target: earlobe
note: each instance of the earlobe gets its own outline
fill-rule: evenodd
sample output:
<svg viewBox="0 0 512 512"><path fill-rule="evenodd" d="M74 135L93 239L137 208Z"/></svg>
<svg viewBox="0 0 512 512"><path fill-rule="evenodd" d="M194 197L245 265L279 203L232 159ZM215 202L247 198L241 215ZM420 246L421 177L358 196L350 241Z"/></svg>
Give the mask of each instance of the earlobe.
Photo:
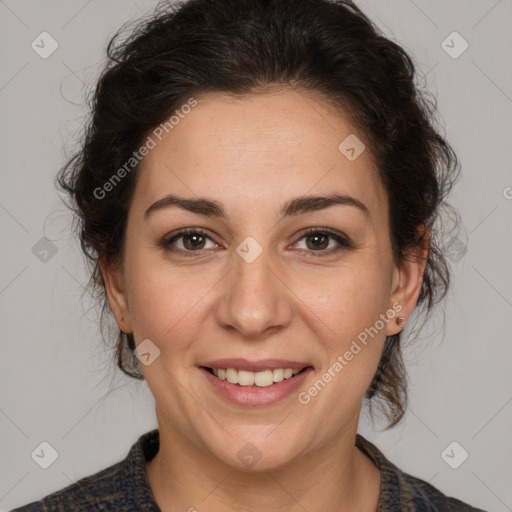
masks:
<svg viewBox="0 0 512 512"><path fill-rule="evenodd" d="M123 272L119 266L106 263L104 260L99 263L100 270L105 284L105 289L108 301L120 330L127 333L132 332L132 328L129 315L125 284Z"/></svg>
<svg viewBox="0 0 512 512"><path fill-rule="evenodd" d="M426 231L423 239L427 244L416 247L413 253L397 267L394 268L393 285L393 289L390 301L390 308L394 303L396 308L397 302L402 307L396 320L388 324L387 335L393 335L398 333L403 329L415 306L423 283L423 277L426 266L428 255L428 238ZM403 318L403 322L398 322L399 317Z"/></svg>

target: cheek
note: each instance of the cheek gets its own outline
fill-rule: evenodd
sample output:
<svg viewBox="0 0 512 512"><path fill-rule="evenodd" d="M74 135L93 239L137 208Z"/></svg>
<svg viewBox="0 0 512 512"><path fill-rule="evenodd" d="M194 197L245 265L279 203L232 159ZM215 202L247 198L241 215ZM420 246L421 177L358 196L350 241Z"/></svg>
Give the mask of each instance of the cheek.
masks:
<svg viewBox="0 0 512 512"><path fill-rule="evenodd" d="M333 393L328 392L323 395L325 400L329 394L329 400L341 411L353 405L357 408L357 400L362 399L374 375L379 362L386 336L386 321L392 321L391 315L388 311L389 291L389 277L380 265L377 258L371 262L367 260L361 266L355 265L333 271L330 276L326 273L318 274L316 278L308 277L306 273L302 273L302 280L295 283L297 294L302 300L302 319L306 322L321 354L321 380L326 383Z"/></svg>
<svg viewBox="0 0 512 512"><path fill-rule="evenodd" d="M129 292L130 312L136 341L148 338L160 346L167 340L180 341L179 345L186 345L189 338L193 339L194 331L199 325L197 317L202 307L202 300L207 294L213 285L213 277L171 267L168 262L154 261L141 255L132 259L126 274L130 274Z"/></svg>
<svg viewBox="0 0 512 512"><path fill-rule="evenodd" d="M346 422L348 418L356 417L359 412L362 401L378 367L386 336L386 324L381 315L392 321L391 316L387 309L386 294L380 290L385 287L386 280L378 281L378 273L367 272L361 275L352 274L321 290L310 287L308 292L305 286L303 292L305 297L302 318L309 322L309 328L321 360L321 366L318 370L316 378L309 387L301 390L300 402L311 417L320 418L329 410L330 419L322 425L325 435L330 435ZM314 314L306 312L310 307Z"/></svg>
<svg viewBox="0 0 512 512"><path fill-rule="evenodd" d="M304 304L314 313L313 317L318 324L324 323L333 336L339 340L344 340L356 336L366 328L372 327L378 319L380 314L385 313L389 302L389 275L376 261L365 260L362 265L350 265L311 275L306 272L301 273L301 279L296 281L293 286L294 291Z"/></svg>

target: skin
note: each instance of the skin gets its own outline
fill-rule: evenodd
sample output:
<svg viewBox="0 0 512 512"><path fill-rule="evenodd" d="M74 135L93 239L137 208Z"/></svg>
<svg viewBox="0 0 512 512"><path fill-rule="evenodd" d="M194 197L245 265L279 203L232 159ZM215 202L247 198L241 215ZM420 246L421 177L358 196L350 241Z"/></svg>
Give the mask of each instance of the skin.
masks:
<svg viewBox="0 0 512 512"><path fill-rule="evenodd" d="M215 92L197 96L198 103L143 160L128 217L123 265L101 265L109 301L120 329L133 333L137 344L149 338L161 352L149 366L141 365L147 384L155 399L160 439L160 451L146 466L154 497L162 510L270 511L326 510L375 511L379 500L380 472L354 445L362 400L378 366L385 338L402 330L394 318L306 405L299 402L295 393L270 406L249 407L236 405L219 396L198 368L203 361L237 356L254 361L269 358L298 360L314 367L299 391L305 391L349 349L353 339L398 303L406 322L417 301L427 254L418 249L416 261L397 265L393 262L388 225L387 197L379 179L366 138L316 94L288 89L240 98ZM286 200L305 195L326 195L335 192L350 195L368 206L369 216L353 206L341 205L282 219L279 212ZM227 211L226 219L210 217L171 206L145 218L144 213L151 204L170 193L188 198L205 197L218 201ZM205 229L207 235L198 251L187 237L174 240L175 247L198 257L168 253L159 243L164 237L188 227ZM332 237L316 242L301 233L308 227L329 228L347 236L355 246L328 254L339 245ZM337 148L349 134L355 134L368 148L354 161L349 161ZM235 251L247 236L254 237L264 252L250 264ZM237 452L249 442L256 446L262 458L248 470L237 457Z"/></svg>

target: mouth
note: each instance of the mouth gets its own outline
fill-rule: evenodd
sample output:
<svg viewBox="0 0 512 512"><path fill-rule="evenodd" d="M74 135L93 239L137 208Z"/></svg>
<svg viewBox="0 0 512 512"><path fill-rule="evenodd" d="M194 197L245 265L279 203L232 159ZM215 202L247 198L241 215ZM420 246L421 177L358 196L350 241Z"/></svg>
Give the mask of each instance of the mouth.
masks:
<svg viewBox="0 0 512 512"><path fill-rule="evenodd" d="M313 366L306 363L277 359L253 362L243 359L224 359L204 363L199 368L214 392L219 396L238 406L269 406L295 394L314 370Z"/></svg>

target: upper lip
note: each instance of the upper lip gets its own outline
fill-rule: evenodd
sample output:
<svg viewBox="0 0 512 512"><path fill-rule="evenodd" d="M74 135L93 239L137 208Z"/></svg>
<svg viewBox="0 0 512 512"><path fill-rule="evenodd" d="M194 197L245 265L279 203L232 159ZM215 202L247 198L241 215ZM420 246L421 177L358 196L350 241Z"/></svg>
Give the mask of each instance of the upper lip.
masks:
<svg viewBox="0 0 512 512"><path fill-rule="evenodd" d="M241 358L233 358L229 359L221 359L204 362L201 366L218 369L219 367L224 369L231 368L254 372L266 370L272 370L282 368L288 368L301 370L306 367L311 366L307 363L281 359L268 359L256 361L251 361Z"/></svg>

